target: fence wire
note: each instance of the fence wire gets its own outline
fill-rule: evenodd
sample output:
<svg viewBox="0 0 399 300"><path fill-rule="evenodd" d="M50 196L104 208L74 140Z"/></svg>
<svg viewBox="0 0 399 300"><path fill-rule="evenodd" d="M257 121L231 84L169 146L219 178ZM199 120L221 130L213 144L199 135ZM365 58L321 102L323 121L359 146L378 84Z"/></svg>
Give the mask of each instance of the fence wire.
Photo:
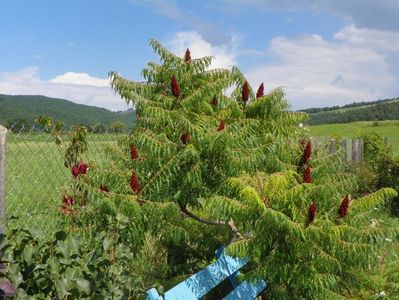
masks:
<svg viewBox="0 0 399 300"><path fill-rule="evenodd" d="M6 192L6 219L16 215L18 224L38 227L45 231L61 227L65 220L59 210L64 188L71 181L71 174L70 169L64 166L64 154L70 138L68 132L61 135L62 142L60 146L55 143L55 138L51 133L35 128L26 129L22 128L11 128L7 134L5 182ZM116 145L118 140L127 134L107 132L103 133L88 133L87 137L88 143L88 151L83 154L83 159L90 162L94 162L99 164L107 159L106 150L108 146Z"/></svg>

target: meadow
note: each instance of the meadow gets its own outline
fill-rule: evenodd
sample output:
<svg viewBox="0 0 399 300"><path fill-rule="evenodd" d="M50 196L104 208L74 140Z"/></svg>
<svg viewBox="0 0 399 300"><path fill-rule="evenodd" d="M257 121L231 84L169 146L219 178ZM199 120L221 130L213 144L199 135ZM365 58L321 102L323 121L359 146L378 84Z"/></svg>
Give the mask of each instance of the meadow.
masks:
<svg viewBox="0 0 399 300"><path fill-rule="evenodd" d="M12 216L18 217L17 222L22 225L33 225L39 227L44 230L50 230L56 228L64 221L64 217L60 212L60 207L64 192L72 181L70 169L64 166L64 154L70 138L66 135L63 139L63 145L56 145L54 136L46 133L22 133L16 134L12 133L7 136L6 169L6 215L8 218ZM83 161L99 163L107 159L105 152L106 146L116 143L118 136L113 134L91 134L88 138L88 150L83 156Z"/></svg>
<svg viewBox="0 0 399 300"><path fill-rule="evenodd" d="M364 133L375 132L383 138L388 138L388 144L392 145L393 152L397 155L399 155L399 120L392 121L367 121L348 123L333 124L317 125L307 127L309 130L311 135L315 137L326 137L337 136L337 137L350 139L358 137Z"/></svg>

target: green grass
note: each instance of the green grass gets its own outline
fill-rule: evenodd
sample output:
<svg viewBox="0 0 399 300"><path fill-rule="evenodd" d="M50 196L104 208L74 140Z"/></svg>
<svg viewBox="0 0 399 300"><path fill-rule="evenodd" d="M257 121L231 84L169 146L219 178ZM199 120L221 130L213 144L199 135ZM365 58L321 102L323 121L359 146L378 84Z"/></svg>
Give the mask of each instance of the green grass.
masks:
<svg viewBox="0 0 399 300"><path fill-rule="evenodd" d="M394 121L368 121L348 123L318 125L308 127L312 136L317 137L329 137L335 135L339 137L344 138L350 139L358 137L363 133L374 132L384 138L386 137L394 152L397 156L399 153L399 120Z"/></svg>
<svg viewBox="0 0 399 300"><path fill-rule="evenodd" d="M65 190L72 181L70 170L64 166L64 154L67 143L63 147L57 146L53 136L44 133L14 134L10 133L7 137L6 168L6 217L17 216L19 224L36 225L45 230L47 229L51 230L59 226L63 222L64 218L59 209L62 202L62 197ZM118 136L105 134L95 134L89 135L88 142L88 150L83 157L84 161L99 163L107 159L105 152L106 146L116 142ZM65 138L66 143L68 138Z"/></svg>

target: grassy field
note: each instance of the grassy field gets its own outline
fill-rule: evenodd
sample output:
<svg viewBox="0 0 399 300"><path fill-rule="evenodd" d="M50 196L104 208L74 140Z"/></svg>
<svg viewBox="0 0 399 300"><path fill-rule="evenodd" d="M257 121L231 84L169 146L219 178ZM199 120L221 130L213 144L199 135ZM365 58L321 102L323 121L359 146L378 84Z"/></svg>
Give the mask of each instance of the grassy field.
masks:
<svg viewBox="0 0 399 300"><path fill-rule="evenodd" d="M38 226L45 230L53 228L63 221L62 215L59 213L59 209L64 191L66 187L72 181L70 170L64 167L64 155L65 147L56 146L53 136L44 133L14 134L10 133L7 137L6 168L6 217L17 216L19 217L18 223ZM105 151L106 145L116 143L117 136L109 134L94 134L88 137L88 150L84 157L84 161L92 161L99 163L106 159Z"/></svg>
<svg viewBox="0 0 399 300"><path fill-rule="evenodd" d="M369 121L348 123L336 124L316 125L308 127L312 136L317 137L328 137L334 135L336 135L342 138L349 138L347 139L355 138L364 133L370 132L374 132L384 138L386 137L388 139L388 143L392 146L393 150L396 155L399 155L399 120L394 121L377 121L379 122Z"/></svg>

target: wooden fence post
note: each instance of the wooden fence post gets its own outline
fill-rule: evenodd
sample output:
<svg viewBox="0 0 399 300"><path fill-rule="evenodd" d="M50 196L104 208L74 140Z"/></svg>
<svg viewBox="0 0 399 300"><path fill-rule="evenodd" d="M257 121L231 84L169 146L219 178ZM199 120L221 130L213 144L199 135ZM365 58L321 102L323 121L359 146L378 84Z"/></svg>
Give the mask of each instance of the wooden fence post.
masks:
<svg viewBox="0 0 399 300"><path fill-rule="evenodd" d="M352 139L352 162L360 163L363 162L363 153L364 143L362 139Z"/></svg>
<svg viewBox="0 0 399 300"><path fill-rule="evenodd" d="M359 149L360 147L359 156L359 162L362 163L363 163L364 159L364 141L363 139L359 139Z"/></svg>
<svg viewBox="0 0 399 300"><path fill-rule="evenodd" d="M329 153L333 154L336 153L337 149L336 140L334 139L329 139Z"/></svg>
<svg viewBox="0 0 399 300"><path fill-rule="evenodd" d="M342 160L345 164L347 161L347 139L343 139L341 140L342 152Z"/></svg>
<svg viewBox="0 0 399 300"><path fill-rule="evenodd" d="M0 234L4 233L4 229L5 221L4 222L5 214L5 167L6 141L7 129L3 127L0 124Z"/></svg>

